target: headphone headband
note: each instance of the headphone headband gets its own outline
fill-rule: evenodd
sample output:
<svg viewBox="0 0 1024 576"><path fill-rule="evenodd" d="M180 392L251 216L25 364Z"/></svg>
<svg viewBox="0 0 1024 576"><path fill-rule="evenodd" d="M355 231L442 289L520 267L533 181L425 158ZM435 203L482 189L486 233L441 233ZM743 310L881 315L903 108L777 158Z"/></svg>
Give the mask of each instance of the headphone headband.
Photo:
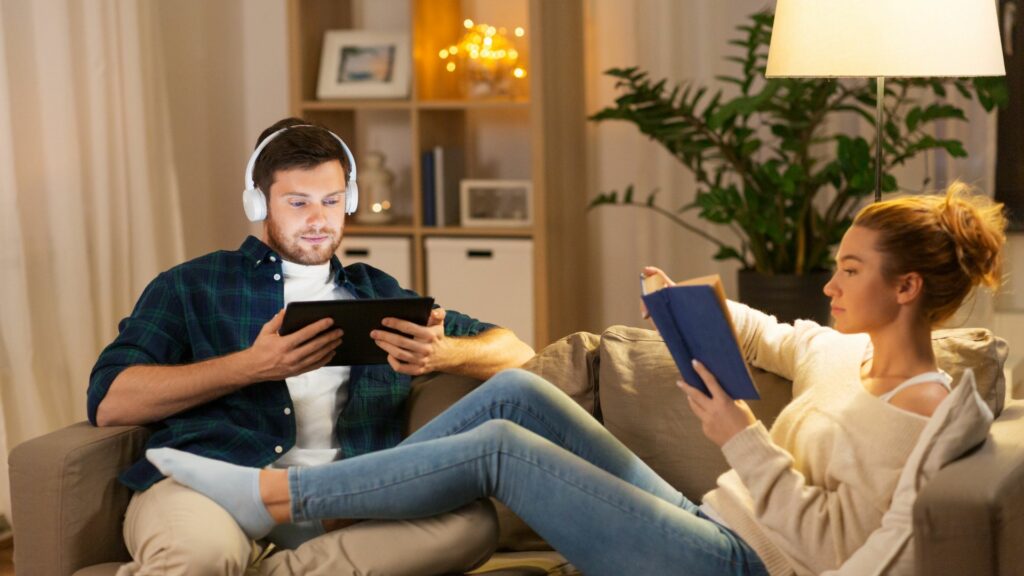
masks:
<svg viewBox="0 0 1024 576"><path fill-rule="evenodd" d="M263 149L275 138L286 131L295 128L307 127L324 130L338 141L349 164L349 172L346 182L346 213L351 214L355 212L358 204L358 190L356 182L357 171L354 156L344 141L337 135L331 131L321 127L307 124L302 124L282 128L272 133L259 143L251 155L246 167L245 178L246 189L243 193L243 206L249 219L253 222L263 220L266 216L266 194L256 186L253 177L255 165Z"/></svg>

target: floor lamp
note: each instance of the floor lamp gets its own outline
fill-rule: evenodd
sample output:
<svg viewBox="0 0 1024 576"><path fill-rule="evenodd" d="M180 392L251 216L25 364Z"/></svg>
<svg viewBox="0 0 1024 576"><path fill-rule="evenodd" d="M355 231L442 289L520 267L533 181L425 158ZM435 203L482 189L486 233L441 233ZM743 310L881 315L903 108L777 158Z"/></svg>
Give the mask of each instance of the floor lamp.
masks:
<svg viewBox="0 0 1024 576"><path fill-rule="evenodd" d="M889 77L947 77L1004 76L1005 72L1000 40L995 0L777 0L766 71L767 78L796 77L877 77L875 202L881 199L884 78Z"/></svg>

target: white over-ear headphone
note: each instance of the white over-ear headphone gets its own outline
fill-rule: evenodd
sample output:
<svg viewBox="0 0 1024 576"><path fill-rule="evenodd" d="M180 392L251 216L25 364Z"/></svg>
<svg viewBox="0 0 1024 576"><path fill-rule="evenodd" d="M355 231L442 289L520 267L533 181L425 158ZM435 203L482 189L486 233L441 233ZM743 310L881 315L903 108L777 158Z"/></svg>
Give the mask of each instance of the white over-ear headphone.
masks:
<svg viewBox="0 0 1024 576"><path fill-rule="evenodd" d="M246 215L251 222L263 221L267 215L267 202L266 195L254 184L253 175L255 164L260 154L270 141L287 130L294 128L308 127L323 129L319 127L310 125L296 125L283 128L271 134L259 143L249 159L246 170L245 179L246 188L243 192L243 207ZM345 193L346 197L345 204L346 214L353 214L356 210L358 203L358 189L356 181L356 166L354 158L346 143L338 136L328 130L324 129L339 142L349 164L350 169L347 180Z"/></svg>

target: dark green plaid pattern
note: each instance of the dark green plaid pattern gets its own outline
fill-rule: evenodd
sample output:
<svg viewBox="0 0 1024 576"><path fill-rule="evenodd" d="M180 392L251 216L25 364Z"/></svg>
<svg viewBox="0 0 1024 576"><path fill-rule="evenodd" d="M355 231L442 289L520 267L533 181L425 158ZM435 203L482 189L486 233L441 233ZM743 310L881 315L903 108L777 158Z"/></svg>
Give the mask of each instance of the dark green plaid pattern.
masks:
<svg viewBox="0 0 1024 576"><path fill-rule="evenodd" d="M280 256L259 240L250 235L237 251L220 251L192 260L160 274L144 291L131 315L119 323L119 335L100 355L91 373L87 399L88 417L96 425L96 411L116 376L128 366L143 364L182 365L224 355L251 347L263 325L283 307L283 286ZM180 413L153 425L154 432L146 448L168 446L242 465L262 467L275 461L295 444L294 410L284 380L254 384L208 403ZM349 399L335 426L343 458L394 446L400 441L404 403L409 391L410 377L397 373L387 365L352 366L349 384ZM344 267L336 257L330 262L336 283L361 299L416 296L414 292L401 288L392 276L362 263ZM163 477L144 457L122 474L119 480L134 490L144 490ZM449 310L445 320L445 333L450 336L473 336L494 326Z"/></svg>

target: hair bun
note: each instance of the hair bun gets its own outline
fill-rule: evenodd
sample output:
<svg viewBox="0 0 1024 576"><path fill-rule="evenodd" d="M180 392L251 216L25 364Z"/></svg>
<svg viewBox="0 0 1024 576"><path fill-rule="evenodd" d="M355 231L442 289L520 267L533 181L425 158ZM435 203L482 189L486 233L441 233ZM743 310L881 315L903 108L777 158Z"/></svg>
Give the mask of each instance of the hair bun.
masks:
<svg viewBox="0 0 1024 576"><path fill-rule="evenodd" d="M1002 247L1005 243L1005 230L1007 222L1002 205L981 194L974 194L969 187L961 182L954 182L949 188L943 201L936 206L937 219L952 239L960 266L971 279L973 285L982 284L994 289L1001 284Z"/></svg>

